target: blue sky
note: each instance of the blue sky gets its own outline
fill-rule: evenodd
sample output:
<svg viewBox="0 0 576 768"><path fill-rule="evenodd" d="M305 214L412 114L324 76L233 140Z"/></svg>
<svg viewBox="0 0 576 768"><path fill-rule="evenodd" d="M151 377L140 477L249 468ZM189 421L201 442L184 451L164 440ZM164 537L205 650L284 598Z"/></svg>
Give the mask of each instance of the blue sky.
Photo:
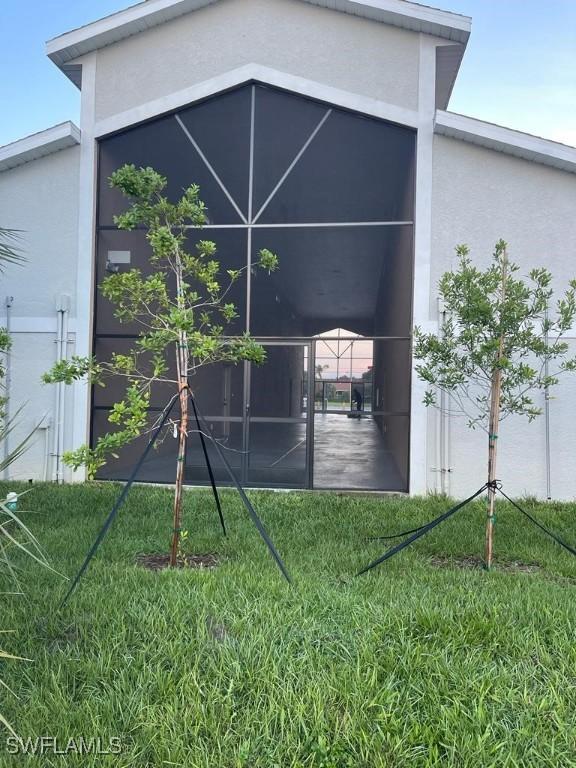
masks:
<svg viewBox="0 0 576 768"><path fill-rule="evenodd" d="M450 106L451 110L576 146L576 0L438 0L430 4L474 17L472 35ZM130 5L130 0L0 0L0 27L3 44L0 48L0 145L4 144L68 119L79 121L79 92L44 55L44 42L50 38Z"/></svg>

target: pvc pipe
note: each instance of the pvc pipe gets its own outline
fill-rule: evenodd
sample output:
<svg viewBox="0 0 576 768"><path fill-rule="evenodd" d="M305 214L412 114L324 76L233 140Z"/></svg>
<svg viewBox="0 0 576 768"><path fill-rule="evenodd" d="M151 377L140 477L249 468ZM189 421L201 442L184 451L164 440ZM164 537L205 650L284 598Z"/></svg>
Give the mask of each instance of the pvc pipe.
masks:
<svg viewBox="0 0 576 768"><path fill-rule="evenodd" d="M44 456L43 477L43 481L46 482L48 481L49 455L50 451L50 423L45 428L45 439Z"/></svg>
<svg viewBox="0 0 576 768"><path fill-rule="evenodd" d="M446 396L445 392L441 390L440 395L440 421L439 430L440 454L439 458L440 470L440 489L442 494L446 494L446 437L445 433L446 421L445 413L446 409Z"/></svg>
<svg viewBox="0 0 576 768"><path fill-rule="evenodd" d="M546 478L546 488L547 500L551 500L552 496L551 479L551 456L550 433L550 396L549 389L547 386L544 393L545 395L545 456ZM549 363L547 358L545 364L545 376L548 377L549 373ZM545 342L548 347L549 338L548 332L545 335ZM548 313L546 312L545 318L548 319Z"/></svg>
<svg viewBox="0 0 576 768"><path fill-rule="evenodd" d="M47 482L48 480L49 463L50 453L50 427L51 429L50 419L45 417L45 419L38 429L44 432L44 457L42 475L42 481Z"/></svg>
<svg viewBox="0 0 576 768"><path fill-rule="evenodd" d="M440 487L443 494L450 495L450 478L451 456L450 425L447 396L445 392L441 389L440 396L439 446L439 457ZM438 307L440 323L440 334L446 320L446 310L442 300L438 298Z"/></svg>
<svg viewBox="0 0 576 768"><path fill-rule="evenodd" d="M10 419L10 403L12 378L11 373L12 368L11 363L11 352L9 348L5 351L5 392L6 400L4 408L4 423L8 426ZM7 296L5 300L6 314L6 330L9 337L11 330L11 312L14 299L12 296ZM3 453L5 462L10 454L10 436L8 431L4 438L4 451ZM6 466L3 474L5 479L9 479L9 467Z"/></svg>
<svg viewBox="0 0 576 768"><path fill-rule="evenodd" d="M446 492L448 496L451 496L451 486L452 464L452 451L451 428L450 413L447 411L445 415L446 423L445 431L446 443Z"/></svg>
<svg viewBox="0 0 576 768"><path fill-rule="evenodd" d="M57 386L54 424L53 451L54 460L53 479L58 483L63 482L63 472L62 455L64 451L65 405L65 385L62 381ZM56 351L57 362L67 359L68 318L70 303L70 297L64 294L59 297L57 304L57 326Z"/></svg>
<svg viewBox="0 0 576 768"><path fill-rule="evenodd" d="M59 482L60 472L60 462L59 429L60 417L61 395L61 383L56 383L56 390L54 420L53 443L53 461L52 478L55 482ZM57 309L56 320L57 318L56 347L56 363L60 362L61 348L62 322L62 312Z"/></svg>
<svg viewBox="0 0 576 768"><path fill-rule="evenodd" d="M60 420L59 425L60 434L59 439L60 465L60 481L64 482L64 469L62 460L62 456L64 452L65 438L65 423L66 385L62 382L61 387ZM69 313L68 306L62 312L62 329L61 352L61 360L67 360L67 355L68 325Z"/></svg>
<svg viewBox="0 0 576 768"><path fill-rule="evenodd" d="M552 500L551 473L551 457L550 434L550 397L548 387L545 390L545 450L546 458L545 456L546 474L546 486L547 500Z"/></svg>

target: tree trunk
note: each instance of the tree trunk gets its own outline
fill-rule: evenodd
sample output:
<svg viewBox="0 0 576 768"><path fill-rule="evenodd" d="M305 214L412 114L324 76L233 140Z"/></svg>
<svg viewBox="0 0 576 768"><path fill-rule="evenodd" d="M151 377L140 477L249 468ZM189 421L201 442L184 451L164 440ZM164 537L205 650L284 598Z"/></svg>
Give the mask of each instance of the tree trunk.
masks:
<svg viewBox="0 0 576 768"><path fill-rule="evenodd" d="M188 384L188 369L189 361L187 333L180 330L177 347L176 354L178 385L180 404L180 415L179 438L173 513L173 528L170 561L170 567L177 566L178 553L182 527L182 493L184 478L187 440L189 391ZM177 295L179 306L183 306L183 280L181 259L177 254L175 268L177 288Z"/></svg>
<svg viewBox="0 0 576 768"><path fill-rule="evenodd" d="M491 569L493 556L493 538L495 514L496 489L493 484L496 479L497 451L498 428L499 424L501 371L498 369L493 372L489 429L488 466L488 502L485 544L485 565L487 569Z"/></svg>
<svg viewBox="0 0 576 768"><path fill-rule="evenodd" d="M487 518L485 542L485 566L488 570L492 567L493 553L493 542L496 499L496 489L494 485L496 478L497 454L497 443L500 418L502 369L500 365L504 350L504 332L501 326L501 331L495 367L492 372L491 399L489 422L488 467L488 495ZM501 286L501 308L506 296L506 286L508 267L507 254L504 250L502 265ZM502 314L499 322L502 324Z"/></svg>
<svg viewBox="0 0 576 768"><path fill-rule="evenodd" d="M175 487L173 516L173 530L170 561L171 567L175 567L177 563L179 545L182 526L182 492L184 477L187 439L188 419L188 400L189 396L187 383L180 381L180 412L181 416L180 421L178 454Z"/></svg>

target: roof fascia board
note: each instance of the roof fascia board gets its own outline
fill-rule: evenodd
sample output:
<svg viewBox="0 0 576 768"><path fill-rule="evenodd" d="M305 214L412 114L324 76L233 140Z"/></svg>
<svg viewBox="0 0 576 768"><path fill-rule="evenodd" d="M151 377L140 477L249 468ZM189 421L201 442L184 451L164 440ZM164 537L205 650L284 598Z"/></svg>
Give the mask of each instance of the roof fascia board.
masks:
<svg viewBox="0 0 576 768"><path fill-rule="evenodd" d="M72 122L68 121L11 143L0 148L0 172L10 169L31 161L57 152L64 149L80 144L81 136L79 128Z"/></svg>
<svg viewBox="0 0 576 768"><path fill-rule="evenodd" d="M46 53L55 64L63 69L65 64L85 54L218 1L216 0L149 0L49 40L46 45ZM466 43L470 34L471 18L412 3L407 0L301 0L312 4L383 22L414 31L427 33L456 42Z"/></svg>
<svg viewBox="0 0 576 768"><path fill-rule="evenodd" d="M149 27L155 26L182 15L210 4L218 0L148 0L53 38L46 43L46 52L50 59L59 67L85 54L135 34Z"/></svg>
<svg viewBox="0 0 576 768"><path fill-rule="evenodd" d="M466 48L466 44L451 43L447 42L436 45L436 107L443 110L447 109L456 81Z"/></svg>
<svg viewBox="0 0 576 768"><path fill-rule="evenodd" d="M309 3L368 18L395 26L440 37L454 42L467 43L471 30L471 18L466 16L404 0L303 0Z"/></svg>
<svg viewBox="0 0 576 768"><path fill-rule="evenodd" d="M478 145L531 161L567 171L576 174L576 148L538 137L454 113L437 110L435 122L435 133Z"/></svg>

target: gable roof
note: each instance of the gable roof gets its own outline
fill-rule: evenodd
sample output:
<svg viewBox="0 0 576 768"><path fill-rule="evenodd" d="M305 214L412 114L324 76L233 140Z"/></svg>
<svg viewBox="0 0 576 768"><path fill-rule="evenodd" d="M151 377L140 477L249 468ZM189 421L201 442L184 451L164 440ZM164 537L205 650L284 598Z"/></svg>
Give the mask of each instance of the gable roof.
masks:
<svg viewBox="0 0 576 768"><path fill-rule="evenodd" d="M70 63L78 57L112 44L183 15L214 3L219 0L145 0L138 4L89 24L61 35L47 42L46 47L47 55L77 86L81 88L81 66ZM444 90L449 93L454 82L471 29L471 19L465 16L429 7L405 0L299 0L304 2L413 31L434 35L458 45L459 54L446 69L443 78L448 80Z"/></svg>
<svg viewBox="0 0 576 768"><path fill-rule="evenodd" d="M67 148L80 144L80 129L73 123L68 121L0 147L0 172L7 170L31 161L54 153Z"/></svg>

